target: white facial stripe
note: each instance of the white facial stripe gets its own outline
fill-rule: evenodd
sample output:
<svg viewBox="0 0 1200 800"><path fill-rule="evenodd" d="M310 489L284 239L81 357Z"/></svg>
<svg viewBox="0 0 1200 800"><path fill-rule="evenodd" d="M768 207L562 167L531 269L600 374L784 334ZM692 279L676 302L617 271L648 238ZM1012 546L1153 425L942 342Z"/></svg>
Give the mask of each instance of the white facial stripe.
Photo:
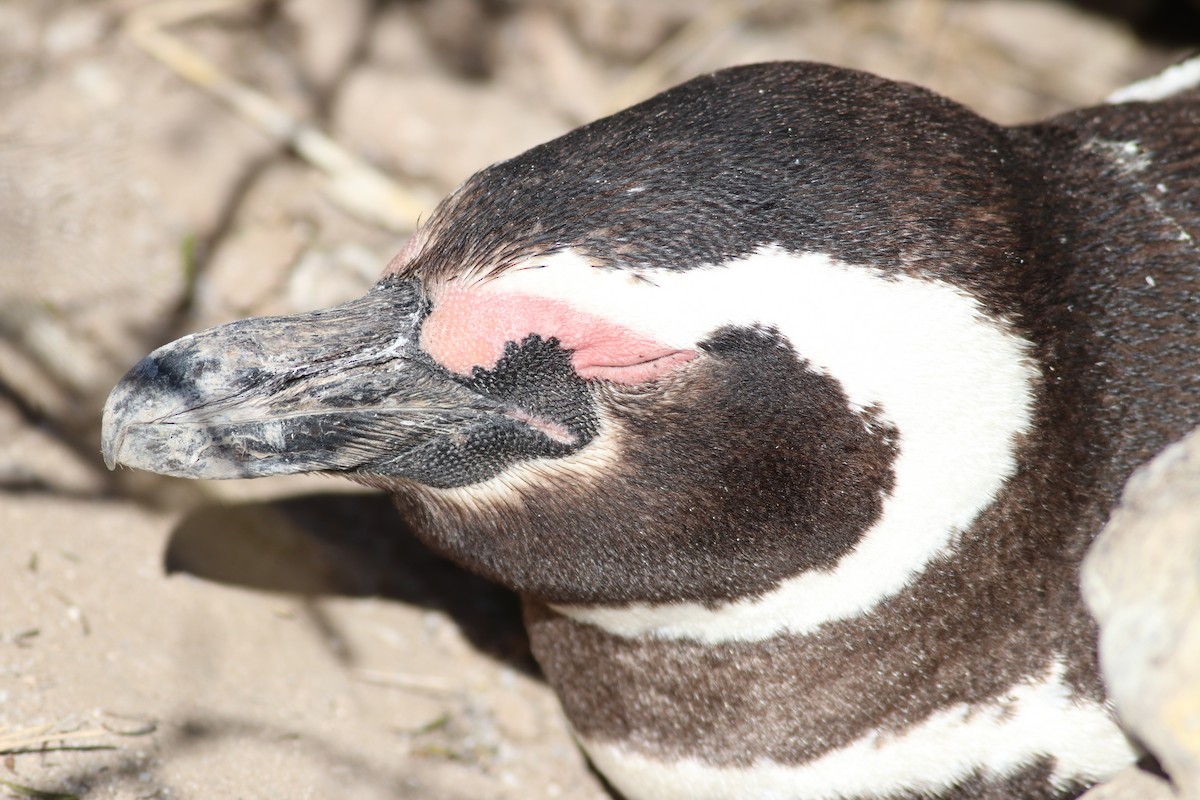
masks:
<svg viewBox="0 0 1200 800"><path fill-rule="evenodd" d="M1200 55L1170 67L1160 73L1117 90L1105 99L1108 104L1117 104L1131 102L1152 102L1159 101L1188 90L1200 87Z"/></svg>
<svg viewBox="0 0 1200 800"><path fill-rule="evenodd" d="M570 251L540 262L546 269L516 271L499 278L505 290L566 300L581 310L609 319L671 345L690 349L724 325L764 325L776 327L812 366L838 381L856 409L878 406L900 435L893 493L885 499L880 519L834 570L810 572L789 580L759 599L732 602L714 609L695 603L639 604L623 607L558 607L560 612L626 637L644 634L709 642L764 639L782 632L809 633L825 622L858 616L901 589L933 558L951 549L957 535L990 503L1015 468L1014 436L1030 428L1034 368L1027 357L1027 343L985 316L976 299L945 283L893 276L837 262L824 254L793 255L776 248L765 248L737 263L697 270L641 272L641 280L624 271L597 269Z"/></svg>
<svg viewBox="0 0 1200 800"><path fill-rule="evenodd" d="M746 768L712 766L696 759L663 762L649 758L614 743L579 740L596 766L617 788L633 800L733 800L749 797L777 800L835 800L853 797L883 797L902 790L933 793L950 787L977 772L994 781L1016 774L1047 756L1055 759L1052 780L1060 787L1072 781L1090 782L1107 777L1136 759L1137 753L1106 711L1096 704L1076 702L1063 682L1062 663L1055 663L1043 680L1016 685L1006 697L982 707L955 705L896 735L872 733L847 746L799 766L785 765L763 759Z"/></svg>

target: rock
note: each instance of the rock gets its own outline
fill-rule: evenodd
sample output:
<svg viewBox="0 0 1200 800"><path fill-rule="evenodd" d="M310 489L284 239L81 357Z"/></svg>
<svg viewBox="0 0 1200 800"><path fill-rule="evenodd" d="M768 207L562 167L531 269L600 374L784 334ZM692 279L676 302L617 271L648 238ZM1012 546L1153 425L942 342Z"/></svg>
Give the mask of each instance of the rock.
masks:
<svg viewBox="0 0 1200 800"><path fill-rule="evenodd" d="M296 32L300 65L310 81L322 90L330 88L346 69L354 58L370 16L372 4L367 0L291 0L281 6L281 12L292 24Z"/></svg>
<svg viewBox="0 0 1200 800"><path fill-rule="evenodd" d="M1103 784L1090 790L1083 795L1079 800L1178 800L1167 781L1136 766L1130 766Z"/></svg>
<svg viewBox="0 0 1200 800"><path fill-rule="evenodd" d="M1100 624L1100 656L1102 670L1121 721L1158 758L1182 798L1200 798L1200 428L1137 471L1127 484L1120 506L1090 550L1083 566L1082 584L1086 600Z"/></svg>
<svg viewBox="0 0 1200 800"><path fill-rule="evenodd" d="M42 46L49 57L56 60L77 55L81 52L95 47L101 43L103 37L112 24L110 16L98 7L80 4L67 7L47 24L42 37Z"/></svg>
<svg viewBox="0 0 1200 800"><path fill-rule="evenodd" d="M386 263L386 257L354 244L344 244L331 251L312 249L296 264L290 275L286 293L289 309L296 311L306 311L348 302L366 293L377 280L381 271L380 265Z"/></svg>
<svg viewBox="0 0 1200 800"><path fill-rule="evenodd" d="M105 478L96 465L87 462L51 431L29 425L12 403L0 398L0 489L34 489L83 496L100 494L105 487Z"/></svg>
<svg viewBox="0 0 1200 800"><path fill-rule="evenodd" d="M414 178L429 184L435 191L434 200L483 167L564 133L568 126L544 108L532 107L521 94L506 86L469 84L427 71L417 75L369 66L358 69L348 78L334 105L333 133L343 145L382 166L388 173Z"/></svg>

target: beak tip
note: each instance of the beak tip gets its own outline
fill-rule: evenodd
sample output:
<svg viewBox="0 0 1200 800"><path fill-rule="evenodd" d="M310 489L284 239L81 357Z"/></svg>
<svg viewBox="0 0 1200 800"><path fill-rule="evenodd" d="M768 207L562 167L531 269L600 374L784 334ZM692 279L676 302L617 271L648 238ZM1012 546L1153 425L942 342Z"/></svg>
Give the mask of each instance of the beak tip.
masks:
<svg viewBox="0 0 1200 800"><path fill-rule="evenodd" d="M140 464L136 453L129 452L129 432L141 424L168 414L175 402L164 394L153 382L157 372L154 354L137 363L110 392L103 409L100 441L102 457L108 469L114 470L118 464L151 469Z"/></svg>
<svg viewBox="0 0 1200 800"><path fill-rule="evenodd" d="M123 387L120 383L110 394L103 410L101 436L101 453L108 470L114 470L118 462L118 456L125 426L116 419L117 415L114 410L114 400Z"/></svg>

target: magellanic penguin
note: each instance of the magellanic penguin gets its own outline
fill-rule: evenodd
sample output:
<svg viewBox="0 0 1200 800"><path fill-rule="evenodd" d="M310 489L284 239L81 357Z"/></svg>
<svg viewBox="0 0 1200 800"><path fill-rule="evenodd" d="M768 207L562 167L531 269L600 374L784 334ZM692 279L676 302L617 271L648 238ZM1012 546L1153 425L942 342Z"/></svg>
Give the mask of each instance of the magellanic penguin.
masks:
<svg viewBox="0 0 1200 800"><path fill-rule="evenodd" d="M321 470L387 489L428 545L522 594L534 653L594 766L630 800L681 798L1070 798L1138 757L1109 712L1096 665L1096 631L1079 598L1077 566L1133 469L1200 421L1200 89L1149 83L1114 102L1021 127L1000 127L927 90L844 69L808 63L767 63L710 73L476 174L445 200L362 299L311 314L240 321L166 344L134 367L109 397L102 440L107 462L189 477L234 478Z"/></svg>

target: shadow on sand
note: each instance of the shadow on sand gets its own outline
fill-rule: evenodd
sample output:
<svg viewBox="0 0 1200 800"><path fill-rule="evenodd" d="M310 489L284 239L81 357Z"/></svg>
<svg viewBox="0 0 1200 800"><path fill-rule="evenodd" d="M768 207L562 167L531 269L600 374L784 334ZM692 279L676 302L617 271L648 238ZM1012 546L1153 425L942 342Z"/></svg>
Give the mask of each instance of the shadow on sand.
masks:
<svg viewBox="0 0 1200 800"><path fill-rule="evenodd" d="M202 506L184 517L172 532L164 559L167 573L185 573L214 582L266 591L290 593L311 599L323 596L379 597L447 613L478 650L526 674L539 675L523 628L519 597L434 554L417 539L384 494L328 493L264 502Z"/></svg>

